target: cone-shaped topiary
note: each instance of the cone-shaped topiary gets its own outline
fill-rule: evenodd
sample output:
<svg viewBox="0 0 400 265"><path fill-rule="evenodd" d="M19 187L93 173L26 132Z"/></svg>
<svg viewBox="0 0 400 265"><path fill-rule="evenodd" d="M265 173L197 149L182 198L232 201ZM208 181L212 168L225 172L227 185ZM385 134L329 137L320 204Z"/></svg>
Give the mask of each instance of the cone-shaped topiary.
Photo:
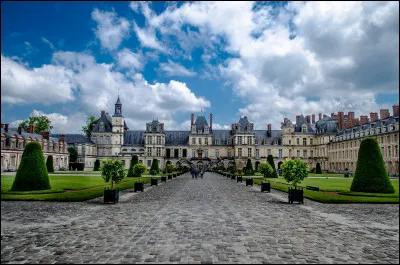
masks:
<svg viewBox="0 0 400 265"><path fill-rule="evenodd" d="M316 166L316 174L322 174L322 172L321 168L320 163L317 163Z"/></svg>
<svg viewBox="0 0 400 265"><path fill-rule="evenodd" d="M51 189L51 188L43 154L40 143L35 142L31 142L26 144L17 173L12 186L11 191L19 191L42 190Z"/></svg>
<svg viewBox="0 0 400 265"><path fill-rule="evenodd" d="M251 159L248 159L247 162L245 170L246 171L246 175L253 175L254 173L253 167L252 166Z"/></svg>
<svg viewBox="0 0 400 265"><path fill-rule="evenodd" d="M46 167L48 172L54 172L54 168L53 157L52 155L49 155L46 161Z"/></svg>
<svg viewBox="0 0 400 265"><path fill-rule="evenodd" d="M138 164L138 157L137 155L133 155L131 160L130 165L128 172L127 177L134 177L136 176L135 173L134 169L133 169L136 164Z"/></svg>
<svg viewBox="0 0 400 265"><path fill-rule="evenodd" d="M376 139L371 137L366 137L361 141L360 148L358 153L358 157L356 169L353 181L350 190L360 192L392 193L395 192L391 182L386 171L384 162L378 143Z"/></svg>
<svg viewBox="0 0 400 265"><path fill-rule="evenodd" d="M158 165L158 161L157 159L153 159L151 167L150 172L155 175L154 173L156 172L156 174L158 174L160 170Z"/></svg>
<svg viewBox="0 0 400 265"><path fill-rule="evenodd" d="M274 178L278 178L278 174L277 174L273 158L274 157L270 154L269 156L268 154L267 161L271 166L273 169L272 176L270 177Z"/></svg>
<svg viewBox="0 0 400 265"><path fill-rule="evenodd" d="M96 159L95 163L94 164L94 171L100 171L100 160Z"/></svg>

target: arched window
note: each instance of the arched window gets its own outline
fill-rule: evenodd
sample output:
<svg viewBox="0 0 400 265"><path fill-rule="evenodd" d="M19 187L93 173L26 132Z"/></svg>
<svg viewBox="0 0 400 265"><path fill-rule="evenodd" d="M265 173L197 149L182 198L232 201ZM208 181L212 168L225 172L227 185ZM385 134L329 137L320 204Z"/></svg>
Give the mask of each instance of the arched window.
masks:
<svg viewBox="0 0 400 265"><path fill-rule="evenodd" d="M105 128L104 122L100 122L100 126L99 130L100 132L104 132Z"/></svg>
<svg viewBox="0 0 400 265"><path fill-rule="evenodd" d="M304 124L302 126L302 131L303 133L307 133L307 126L308 125Z"/></svg>
<svg viewBox="0 0 400 265"><path fill-rule="evenodd" d="M122 148L122 151L126 151L128 150L124 148L123 150Z"/></svg>

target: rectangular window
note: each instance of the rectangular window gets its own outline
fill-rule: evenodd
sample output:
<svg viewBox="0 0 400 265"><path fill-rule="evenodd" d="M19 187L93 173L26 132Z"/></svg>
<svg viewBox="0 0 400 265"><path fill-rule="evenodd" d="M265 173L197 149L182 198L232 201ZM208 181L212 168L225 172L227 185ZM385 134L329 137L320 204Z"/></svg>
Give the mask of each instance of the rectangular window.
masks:
<svg viewBox="0 0 400 265"><path fill-rule="evenodd" d="M170 148L166 149L166 157L169 158L170 158L170 149L168 149Z"/></svg>
<svg viewBox="0 0 400 265"><path fill-rule="evenodd" d="M148 136L148 144L152 144L152 136Z"/></svg>
<svg viewBox="0 0 400 265"><path fill-rule="evenodd" d="M161 148L159 147L157 147L156 153L157 151L157 156L161 156Z"/></svg>
<svg viewBox="0 0 400 265"><path fill-rule="evenodd" d="M248 144L251 145L252 145L252 138L250 135L248 138Z"/></svg>
<svg viewBox="0 0 400 265"><path fill-rule="evenodd" d="M391 146L388 146L388 156L390 159L391 155Z"/></svg>
<svg viewBox="0 0 400 265"><path fill-rule="evenodd" d="M297 157L300 157L300 150L297 150Z"/></svg>
<svg viewBox="0 0 400 265"><path fill-rule="evenodd" d="M232 156L231 151L228 151L228 158L231 158Z"/></svg>
<svg viewBox="0 0 400 265"><path fill-rule="evenodd" d="M240 136L238 136L238 144L241 145L242 143L242 137Z"/></svg>
<svg viewBox="0 0 400 265"><path fill-rule="evenodd" d="M272 154L271 153L271 149L268 149L267 152L268 155Z"/></svg>
<svg viewBox="0 0 400 265"><path fill-rule="evenodd" d="M313 157L313 150L310 151L310 156Z"/></svg>
<svg viewBox="0 0 400 265"><path fill-rule="evenodd" d="M205 153L205 157L208 158L208 151L206 149Z"/></svg>
<svg viewBox="0 0 400 265"><path fill-rule="evenodd" d="M238 157L242 157L242 149L240 148L238 148Z"/></svg>
<svg viewBox="0 0 400 265"><path fill-rule="evenodd" d="M289 140L289 145L291 145L291 140Z"/></svg>
<svg viewBox="0 0 400 265"><path fill-rule="evenodd" d="M303 158L307 158L307 150L303 150Z"/></svg>
<svg viewBox="0 0 400 265"><path fill-rule="evenodd" d="M192 138L192 144L195 145L196 143L196 138Z"/></svg>
<svg viewBox="0 0 400 265"><path fill-rule="evenodd" d="M252 157L252 149L250 148L248 148L248 157Z"/></svg>
<svg viewBox="0 0 400 265"><path fill-rule="evenodd" d="M199 139L199 145L203 144L202 143L202 139L200 137Z"/></svg>
<svg viewBox="0 0 400 265"><path fill-rule="evenodd" d="M307 144L307 139L305 138L303 138L303 146L306 146Z"/></svg>
<svg viewBox="0 0 400 265"><path fill-rule="evenodd" d="M157 136L157 145L161 145L161 136Z"/></svg>
<svg viewBox="0 0 400 265"><path fill-rule="evenodd" d="M299 145L299 138L297 138L297 145Z"/></svg>
<svg viewBox="0 0 400 265"><path fill-rule="evenodd" d="M219 150L216 150L216 156L218 159L219 155Z"/></svg>
<svg viewBox="0 0 400 265"><path fill-rule="evenodd" d="M279 158L280 158L284 157L282 155L282 149L279 149Z"/></svg>
<svg viewBox="0 0 400 265"><path fill-rule="evenodd" d="M151 167L152 160L151 162L151 160L147 160L147 167Z"/></svg>
<svg viewBox="0 0 400 265"><path fill-rule="evenodd" d="M151 150L151 149L149 146L147 149L147 156L151 156L152 155Z"/></svg>
<svg viewBox="0 0 400 265"><path fill-rule="evenodd" d="M205 145L208 145L208 138L205 138Z"/></svg>
<svg viewBox="0 0 400 265"><path fill-rule="evenodd" d="M192 157L195 157L195 151L193 149L192 153Z"/></svg>
<svg viewBox="0 0 400 265"><path fill-rule="evenodd" d="M179 157L179 149L174 149L174 157L177 158Z"/></svg>
<svg viewBox="0 0 400 265"><path fill-rule="evenodd" d="M258 160L259 156L259 149L256 149L256 157Z"/></svg>
<svg viewBox="0 0 400 265"><path fill-rule="evenodd" d="M187 157L187 149L183 149L182 151L182 155L183 157Z"/></svg>
<svg viewBox="0 0 400 265"><path fill-rule="evenodd" d="M310 145L313 145L313 139L310 139Z"/></svg>

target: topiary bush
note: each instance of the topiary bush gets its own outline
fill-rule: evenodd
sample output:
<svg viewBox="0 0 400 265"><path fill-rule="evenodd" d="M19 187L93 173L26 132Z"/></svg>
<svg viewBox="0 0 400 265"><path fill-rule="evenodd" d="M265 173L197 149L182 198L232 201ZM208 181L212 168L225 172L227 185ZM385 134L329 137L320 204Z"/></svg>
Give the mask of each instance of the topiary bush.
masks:
<svg viewBox="0 0 400 265"><path fill-rule="evenodd" d="M246 175L253 175L254 173L253 167L251 161L251 159L248 159L247 162L245 172L246 170Z"/></svg>
<svg viewBox="0 0 400 265"><path fill-rule="evenodd" d="M157 159L153 159L151 167L150 172L156 172L157 175L160 171L158 164L158 160Z"/></svg>
<svg viewBox="0 0 400 265"><path fill-rule="evenodd" d="M21 191L42 190L51 189L50 183L42 150L40 144L36 142L31 142L26 144L21 160L21 162L19 166L12 186L10 191Z"/></svg>
<svg viewBox="0 0 400 265"><path fill-rule="evenodd" d="M47 158L46 163L46 167L48 172L54 172L54 168L53 157L54 156L50 155Z"/></svg>
<svg viewBox="0 0 400 265"><path fill-rule="evenodd" d="M298 183L299 184L306 178L308 177L309 170L308 166L305 162L298 158L292 160L288 158L281 166L282 171L282 175L285 180L293 186L296 187Z"/></svg>
<svg viewBox="0 0 400 265"><path fill-rule="evenodd" d="M166 171L166 173L171 173L175 171L175 166L174 166L171 164L167 164L165 169Z"/></svg>
<svg viewBox="0 0 400 265"><path fill-rule="evenodd" d="M273 156L270 154L269 156L268 154L267 161L271 166L273 168L273 172L271 178L278 178L278 176L275 166Z"/></svg>
<svg viewBox="0 0 400 265"><path fill-rule="evenodd" d="M114 186L114 183L117 184L125 177L125 172L124 165L122 161L117 159L113 160L109 159L104 159L102 162L102 166L101 170L102 170L101 174L105 182L106 183L110 182L110 189L112 190Z"/></svg>
<svg viewBox="0 0 400 265"><path fill-rule="evenodd" d="M322 172L321 168L320 163L317 163L316 166L316 174L322 174Z"/></svg>
<svg viewBox="0 0 400 265"><path fill-rule="evenodd" d="M386 170L384 161L380 150L379 145L376 139L371 137L365 137L361 142L358 154L358 157L356 169L350 190L358 192L388 193L394 193L395 191L389 178Z"/></svg>
<svg viewBox="0 0 400 265"><path fill-rule="evenodd" d="M96 159L95 163L94 164L94 171L100 171L100 160Z"/></svg>
<svg viewBox="0 0 400 265"><path fill-rule="evenodd" d="M146 170L146 166L142 164L137 164L133 167L134 177L141 177L142 175Z"/></svg>
<svg viewBox="0 0 400 265"><path fill-rule="evenodd" d="M263 174L264 178L269 178L271 177L273 173L273 169L271 165L268 163L260 163L258 166L258 171Z"/></svg>
<svg viewBox="0 0 400 265"><path fill-rule="evenodd" d="M138 157L137 155L133 155L131 159L130 166L128 172L127 177L135 177L135 176L134 169L133 171L134 166L138 164Z"/></svg>

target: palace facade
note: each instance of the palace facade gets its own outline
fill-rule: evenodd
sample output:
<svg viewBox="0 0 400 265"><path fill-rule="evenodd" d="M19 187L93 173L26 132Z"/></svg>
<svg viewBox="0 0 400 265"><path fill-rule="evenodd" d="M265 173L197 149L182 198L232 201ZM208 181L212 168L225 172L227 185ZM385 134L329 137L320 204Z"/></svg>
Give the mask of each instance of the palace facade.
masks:
<svg viewBox="0 0 400 265"><path fill-rule="evenodd" d="M206 117L191 115L191 125L188 131L166 131L162 122L154 120L146 124L144 130L129 130L122 114L122 105L118 96L113 116L101 110L100 120L93 126L91 138L76 134L54 135L52 137L65 137L66 142L78 151L78 162L85 163L85 170L93 170L95 160L109 157L121 159L128 169L132 155L137 155L140 162L150 168L153 159L157 159L162 170L169 161L174 165L183 165L188 164L198 166L223 164L226 168L234 159L238 168L244 168L249 157L252 161L253 167L257 169L259 162L266 162L267 156L272 154L278 169L286 158L300 158L307 162L310 168L314 170L318 162L324 172L342 172L346 169L355 171L359 146L362 138L369 136L376 137L380 146L389 175L398 175L399 165L399 106L394 104L392 116L387 109L380 110L380 119L377 113L370 112L370 118L361 115L359 119L354 117L354 111L347 114L341 112L333 113L329 116L319 114L317 122L314 115L309 116L297 115L295 124L285 117L279 129L273 130L269 123L264 130L254 130L254 124L249 121L247 117L241 117L237 123L232 124L230 130L216 130L212 128L212 113L207 121ZM7 169L6 165L2 163L2 170ZM10 135L4 134L5 140Z"/></svg>

